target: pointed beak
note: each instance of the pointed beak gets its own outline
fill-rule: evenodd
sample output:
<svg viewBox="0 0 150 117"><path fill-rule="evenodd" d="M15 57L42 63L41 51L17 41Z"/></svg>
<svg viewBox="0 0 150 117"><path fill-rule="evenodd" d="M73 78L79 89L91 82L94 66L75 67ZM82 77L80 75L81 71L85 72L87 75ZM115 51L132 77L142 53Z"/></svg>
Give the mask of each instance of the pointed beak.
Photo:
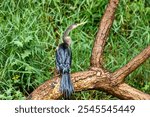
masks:
<svg viewBox="0 0 150 117"><path fill-rule="evenodd" d="M71 25L71 29L74 29L81 25L83 25L88 22L80 22L82 23L78 23Z"/></svg>
<svg viewBox="0 0 150 117"><path fill-rule="evenodd" d="M78 26L86 24L88 22L80 22L82 23L78 23L77 26L78 28Z"/></svg>

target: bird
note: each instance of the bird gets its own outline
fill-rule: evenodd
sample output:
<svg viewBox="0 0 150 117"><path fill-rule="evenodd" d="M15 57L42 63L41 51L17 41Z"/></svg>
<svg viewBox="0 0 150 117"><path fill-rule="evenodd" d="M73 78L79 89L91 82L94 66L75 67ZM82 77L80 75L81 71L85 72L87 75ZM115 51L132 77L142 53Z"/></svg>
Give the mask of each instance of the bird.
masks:
<svg viewBox="0 0 150 117"><path fill-rule="evenodd" d="M73 83L72 83L70 74L71 72L72 55L71 46L70 48L71 44L71 40L72 41L70 36L69 35L70 32L74 29L81 25L85 24L87 22L82 22L80 23L76 23L71 25L65 30L63 35L62 38L63 42L57 47L56 52L56 68L59 73L61 77L60 82L60 86L59 91L64 95L62 96L66 99L70 99L71 94L74 92L74 88Z"/></svg>

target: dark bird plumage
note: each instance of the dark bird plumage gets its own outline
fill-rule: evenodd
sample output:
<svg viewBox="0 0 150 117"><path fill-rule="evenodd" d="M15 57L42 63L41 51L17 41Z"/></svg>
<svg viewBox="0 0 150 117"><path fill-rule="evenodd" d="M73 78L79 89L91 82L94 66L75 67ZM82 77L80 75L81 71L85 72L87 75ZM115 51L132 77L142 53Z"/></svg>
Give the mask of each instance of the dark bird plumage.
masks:
<svg viewBox="0 0 150 117"><path fill-rule="evenodd" d="M63 43L59 45L56 51L56 65L57 69L61 76L60 87L60 91L63 95L65 99L69 99L71 95L74 91L74 88L71 80L70 71L72 58L72 54L70 46L71 42L71 38L68 36L70 31L74 29L80 25L85 23L81 23L79 24L74 24L68 27L64 33L63 38Z"/></svg>
<svg viewBox="0 0 150 117"><path fill-rule="evenodd" d="M69 99L71 94L72 94L74 90L70 77L70 70L72 57L71 50L66 44L62 43L63 44L60 44L56 52L56 63L57 69L61 75L60 90L62 94L63 92L64 97L67 99Z"/></svg>

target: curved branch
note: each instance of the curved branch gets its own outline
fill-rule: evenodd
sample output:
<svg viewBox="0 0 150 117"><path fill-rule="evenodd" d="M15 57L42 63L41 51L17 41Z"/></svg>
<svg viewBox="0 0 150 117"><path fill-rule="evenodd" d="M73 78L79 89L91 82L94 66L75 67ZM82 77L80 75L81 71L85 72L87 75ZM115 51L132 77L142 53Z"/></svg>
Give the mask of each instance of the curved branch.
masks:
<svg viewBox="0 0 150 117"><path fill-rule="evenodd" d="M118 87L113 89L113 93L112 94L118 95L116 96L120 99L135 100L150 100L150 95L142 92L132 87L127 84L124 83L118 86Z"/></svg>
<svg viewBox="0 0 150 117"><path fill-rule="evenodd" d="M134 58L127 64L113 73L112 76L113 76L111 80L112 80L113 84L115 84L115 85L120 83L124 81L125 77L127 76L137 68L150 57L150 46L149 46L146 48L139 54Z"/></svg>
<svg viewBox="0 0 150 117"><path fill-rule="evenodd" d="M62 96L62 95L59 91L60 82L60 78L57 76L47 81L40 86L36 89L29 95L27 99L41 100L44 99L44 100L49 99L60 99L58 98ZM91 88L89 87L93 87L92 81L94 82L95 79L92 79L93 78L92 76L96 73L92 71L86 71L84 72L80 72L72 74L71 73L72 80L74 84L74 87L76 91L83 89L86 90ZM89 79L90 77L91 79ZM92 83L89 83L90 82Z"/></svg>
<svg viewBox="0 0 150 117"><path fill-rule="evenodd" d="M91 60L90 63L92 67L101 67L102 65L102 55L104 48L106 40L108 36L109 32L110 29L114 19L114 15L117 7L118 5L119 0L110 0L110 1L107 7L100 23L99 29L95 40L92 52Z"/></svg>
<svg viewBox="0 0 150 117"><path fill-rule="evenodd" d="M119 99L130 100L150 100L150 95L142 92L132 87L125 83L123 83L119 85L114 87L103 87L102 90L106 91L104 92L108 92L108 93L113 95L114 96L118 97ZM97 89L101 88L101 86L97 86Z"/></svg>
<svg viewBox="0 0 150 117"><path fill-rule="evenodd" d="M150 99L150 95L144 93L136 89L135 89L124 83L114 87L115 86L110 85L110 81L111 75L110 73L97 68L98 69L89 70L91 71L86 71L82 72L74 73L71 75L75 90L76 91L92 90L93 89L99 90L103 90L121 99ZM59 99L62 95L59 91L59 84L60 80L58 77L54 77L53 79L47 81L32 92L27 99L38 100L55 99Z"/></svg>
<svg viewBox="0 0 150 117"><path fill-rule="evenodd" d="M92 52L91 61L91 66L89 71L78 72L76 73L71 74L71 77L74 85L75 91L79 91L95 89L98 90L103 90L121 99L150 99L150 95L144 93L122 82L124 78L128 75L145 61L150 55L150 45L126 65L112 74L101 68L99 67L102 67L102 59L101 61L103 51L108 34L114 18L114 14L119 0L110 0L109 4L107 8L100 24L99 30L96 38ZM58 76L55 77L47 81L40 86L31 93L27 99L59 99L62 95L59 91L60 80ZM117 85L118 83L122 83L121 84ZM114 85L111 84L113 83Z"/></svg>

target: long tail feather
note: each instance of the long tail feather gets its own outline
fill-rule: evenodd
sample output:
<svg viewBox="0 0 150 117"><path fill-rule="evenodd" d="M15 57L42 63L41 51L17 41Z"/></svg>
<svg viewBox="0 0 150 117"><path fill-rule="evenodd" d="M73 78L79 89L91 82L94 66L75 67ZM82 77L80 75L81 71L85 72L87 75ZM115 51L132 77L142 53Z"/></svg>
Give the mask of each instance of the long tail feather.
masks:
<svg viewBox="0 0 150 117"><path fill-rule="evenodd" d="M60 83L60 89L61 93L63 93L65 99L69 99L71 95L74 91L74 89L73 85L71 81L70 74L66 73L62 74L62 77Z"/></svg>

